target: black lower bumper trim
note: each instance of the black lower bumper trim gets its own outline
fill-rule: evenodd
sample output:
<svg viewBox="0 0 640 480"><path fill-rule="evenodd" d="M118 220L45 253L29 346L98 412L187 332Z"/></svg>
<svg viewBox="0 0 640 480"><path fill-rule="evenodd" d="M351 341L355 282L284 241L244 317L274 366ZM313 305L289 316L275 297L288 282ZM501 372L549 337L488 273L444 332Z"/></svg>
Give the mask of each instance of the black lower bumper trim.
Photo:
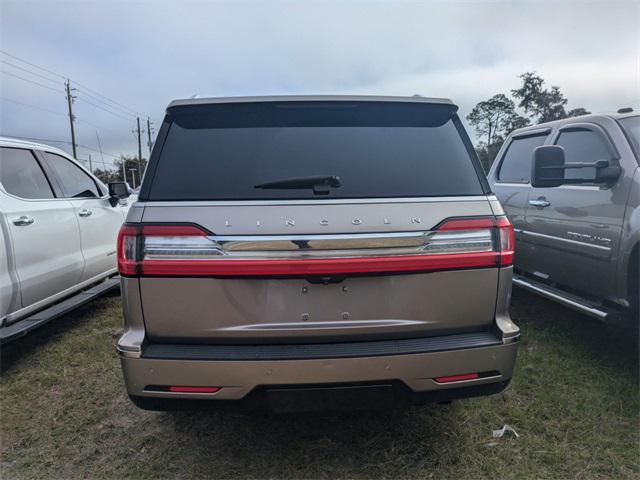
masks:
<svg viewBox="0 0 640 480"><path fill-rule="evenodd" d="M142 353L142 358L151 359L176 360L233 361L297 360L310 359L367 357L426 353L501 345L503 341L490 331L432 337L392 340L312 344L233 345L177 344L164 344L158 343L146 345Z"/></svg>

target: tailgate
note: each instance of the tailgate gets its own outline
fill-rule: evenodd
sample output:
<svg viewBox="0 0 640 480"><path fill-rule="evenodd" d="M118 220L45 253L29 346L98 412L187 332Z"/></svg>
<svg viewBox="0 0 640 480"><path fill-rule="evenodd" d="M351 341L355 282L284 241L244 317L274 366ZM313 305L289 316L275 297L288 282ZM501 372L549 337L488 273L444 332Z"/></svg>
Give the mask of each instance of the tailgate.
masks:
<svg viewBox="0 0 640 480"><path fill-rule="evenodd" d="M269 202L231 204L226 202L153 202L146 205L142 223L154 228L145 239L148 259L140 283L147 336L157 341L248 343L349 340L382 337L387 338L414 337L486 329L493 323L498 277L493 229L467 222L482 219L493 221L491 207L485 196L420 200ZM187 222L207 231L196 239L177 231L162 231L165 225L183 225ZM463 228L436 229L453 216L464 220ZM183 254L191 256L184 262L179 260Z"/></svg>

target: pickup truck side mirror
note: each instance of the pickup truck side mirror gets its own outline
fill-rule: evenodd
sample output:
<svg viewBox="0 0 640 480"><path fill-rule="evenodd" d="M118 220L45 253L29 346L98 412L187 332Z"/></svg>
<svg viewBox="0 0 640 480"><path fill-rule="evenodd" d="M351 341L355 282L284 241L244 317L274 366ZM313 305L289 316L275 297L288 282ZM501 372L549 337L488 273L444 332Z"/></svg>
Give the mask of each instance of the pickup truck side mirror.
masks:
<svg viewBox="0 0 640 480"><path fill-rule="evenodd" d="M621 174L620 166L611 164L610 160L598 160L594 162L576 162L566 163L564 148L557 145L539 146L534 150L533 157L531 179L532 186L536 188L549 188L567 184L587 184L600 183L613 184ZM567 176L565 170L578 171L585 171L590 170L591 176L577 177L573 175Z"/></svg>
<svg viewBox="0 0 640 480"><path fill-rule="evenodd" d="M118 201L129 197L131 192L126 182L110 182L108 185L109 196L113 206Z"/></svg>
<svg viewBox="0 0 640 480"><path fill-rule="evenodd" d="M564 173L565 163L565 153L563 147L555 145L549 145L547 146L540 146L535 149L533 153L533 157L531 177L531 183L534 188L547 188L560 186L565 183Z"/></svg>

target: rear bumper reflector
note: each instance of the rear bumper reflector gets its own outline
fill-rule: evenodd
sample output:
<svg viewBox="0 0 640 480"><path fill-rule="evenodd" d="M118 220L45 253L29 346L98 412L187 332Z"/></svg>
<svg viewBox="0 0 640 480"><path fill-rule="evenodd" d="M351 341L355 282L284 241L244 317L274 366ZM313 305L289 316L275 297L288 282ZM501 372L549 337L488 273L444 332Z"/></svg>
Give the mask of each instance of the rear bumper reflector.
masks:
<svg viewBox="0 0 640 480"><path fill-rule="evenodd" d="M183 386L169 386L168 391L176 393L215 393L217 392L222 388L218 387L205 387Z"/></svg>
<svg viewBox="0 0 640 480"><path fill-rule="evenodd" d="M467 374L463 374L450 376L446 376L438 377L434 379L437 383L448 383L462 381L474 380L480 378L480 375L477 373L469 373Z"/></svg>

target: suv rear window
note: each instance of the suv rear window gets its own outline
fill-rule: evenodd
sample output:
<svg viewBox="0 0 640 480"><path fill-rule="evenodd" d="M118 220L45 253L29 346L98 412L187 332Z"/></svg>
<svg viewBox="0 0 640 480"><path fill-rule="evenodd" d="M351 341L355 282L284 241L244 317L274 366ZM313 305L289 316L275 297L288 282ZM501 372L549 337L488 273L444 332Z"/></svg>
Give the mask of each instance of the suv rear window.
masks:
<svg viewBox="0 0 640 480"><path fill-rule="evenodd" d="M408 103L354 102L263 102L173 107L168 114L169 129L155 168L148 192L148 200L209 200L404 197L466 195L482 195L484 191L472 156L463 138L464 132L451 105ZM259 189L256 184L307 176L338 176L342 184L325 195L315 195L311 188ZM141 199L147 196L144 185Z"/></svg>

